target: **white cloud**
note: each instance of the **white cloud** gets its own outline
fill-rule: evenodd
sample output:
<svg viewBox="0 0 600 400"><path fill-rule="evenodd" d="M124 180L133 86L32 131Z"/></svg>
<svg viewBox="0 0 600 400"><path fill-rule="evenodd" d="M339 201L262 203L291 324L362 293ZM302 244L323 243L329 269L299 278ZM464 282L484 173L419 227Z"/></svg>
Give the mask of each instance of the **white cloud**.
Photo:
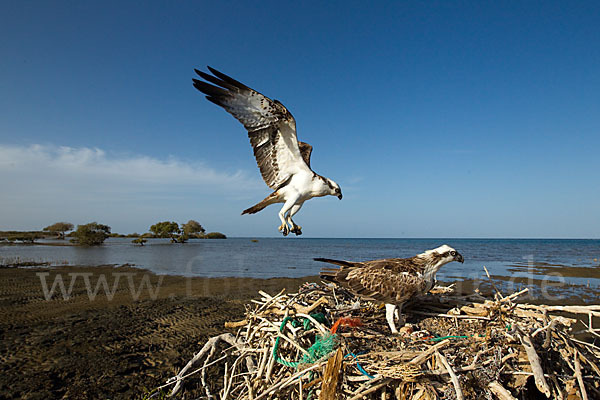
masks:
<svg viewBox="0 0 600 400"><path fill-rule="evenodd" d="M83 223L95 219L122 221L124 230L134 227L161 211L167 216L186 212L191 213L202 204L234 202L242 198L259 197L265 189L258 175L254 176L244 172L228 172L218 171L200 162L195 163L179 160L175 158L159 159L141 155L114 155L97 148L79 148L42 145L20 146L0 144L0 229L39 229L40 225L62 219L73 219L73 223Z"/></svg>
<svg viewBox="0 0 600 400"><path fill-rule="evenodd" d="M58 179L65 177L86 181L90 179L100 179L138 184L147 183L173 185L190 185L205 184L234 189L243 186L255 186L257 181L250 182L246 175L239 171L233 174L219 172L201 163L191 163L178 160L172 157L166 160L162 160L141 155L125 156L108 156L105 151L97 148L81 148L32 145L28 147L0 145L0 174L7 179L11 174L20 175L26 174L45 175L52 174Z"/></svg>

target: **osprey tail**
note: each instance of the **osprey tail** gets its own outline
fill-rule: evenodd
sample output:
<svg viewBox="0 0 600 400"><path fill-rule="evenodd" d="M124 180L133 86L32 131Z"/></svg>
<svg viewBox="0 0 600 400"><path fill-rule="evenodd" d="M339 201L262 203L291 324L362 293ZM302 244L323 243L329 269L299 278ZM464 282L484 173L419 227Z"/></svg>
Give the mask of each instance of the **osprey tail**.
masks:
<svg viewBox="0 0 600 400"><path fill-rule="evenodd" d="M242 212L242 215L247 214L253 214L258 212L262 210L266 207L279 201L278 197L277 192L274 192L268 196L260 202L253 206L247 209Z"/></svg>
<svg viewBox="0 0 600 400"><path fill-rule="evenodd" d="M325 268L320 271L320 277L328 281L334 282L338 282L337 278L340 277L340 272L342 272L344 268L342 267L353 267L354 263L346 261L323 258L314 258L315 261L324 262L341 266L341 269L331 267L329 268ZM344 273L347 274L347 271Z"/></svg>

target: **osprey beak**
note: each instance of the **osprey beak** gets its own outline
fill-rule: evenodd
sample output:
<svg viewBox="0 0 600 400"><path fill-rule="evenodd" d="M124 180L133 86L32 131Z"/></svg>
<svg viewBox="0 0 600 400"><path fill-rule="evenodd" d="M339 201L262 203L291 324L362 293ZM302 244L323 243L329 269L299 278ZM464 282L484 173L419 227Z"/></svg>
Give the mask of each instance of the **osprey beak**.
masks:
<svg viewBox="0 0 600 400"><path fill-rule="evenodd" d="M339 197L337 198L341 200L343 197L344 196L340 193L337 197Z"/></svg>
<svg viewBox="0 0 600 400"><path fill-rule="evenodd" d="M454 258L455 261L462 263L464 263L464 259L462 255L461 254L457 252Z"/></svg>

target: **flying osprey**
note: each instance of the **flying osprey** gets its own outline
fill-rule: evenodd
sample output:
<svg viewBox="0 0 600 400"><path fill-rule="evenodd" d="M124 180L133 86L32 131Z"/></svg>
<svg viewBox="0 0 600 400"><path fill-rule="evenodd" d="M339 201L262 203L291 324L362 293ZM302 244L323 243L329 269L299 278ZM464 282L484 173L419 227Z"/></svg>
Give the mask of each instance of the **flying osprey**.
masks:
<svg viewBox="0 0 600 400"><path fill-rule="evenodd" d="M292 218L300 209L305 201L315 197L331 195L342 199L341 188L334 181L316 174L310 167L311 145L297 140L296 125L294 117L280 102L269 98L226 75L208 66L212 75L195 69L195 73L211 84L193 78L194 87L206 95L208 100L222 107L242 123L247 130L257 163L264 181L274 192L257 204L243 211L241 215L257 213L273 203L285 203L278 214L282 224L279 229L286 237L291 231L297 235L302 235L301 227L295 224Z"/></svg>
<svg viewBox="0 0 600 400"><path fill-rule="evenodd" d="M393 334L398 333L394 321L394 315L399 317L403 304L412 297L424 294L433 288L437 271L444 265L453 261L464 262L463 256L454 249L445 244L435 249L426 251L411 258L398 258L384 259L361 262L353 262L319 258L313 260L339 265L342 268L326 268L321 271L322 278L339 284L361 298L383 302L386 306L386 319ZM402 324L403 326L403 318L399 318Z"/></svg>

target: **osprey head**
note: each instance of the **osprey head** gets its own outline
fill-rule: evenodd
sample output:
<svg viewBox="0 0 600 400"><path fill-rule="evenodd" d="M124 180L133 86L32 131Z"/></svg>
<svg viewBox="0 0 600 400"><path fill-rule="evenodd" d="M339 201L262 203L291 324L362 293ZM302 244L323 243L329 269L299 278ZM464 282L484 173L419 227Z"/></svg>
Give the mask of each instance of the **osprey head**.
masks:
<svg viewBox="0 0 600 400"><path fill-rule="evenodd" d="M429 255L436 258L439 264L443 265L450 262L455 261L462 263L464 263L464 259L462 255L450 246L446 245L443 245L438 248L426 251L425 254Z"/></svg>
<svg viewBox="0 0 600 400"><path fill-rule="evenodd" d="M329 195L336 196L340 201L343 197L341 190L341 189L337 183L330 179L326 178L326 184L328 185L329 189Z"/></svg>

